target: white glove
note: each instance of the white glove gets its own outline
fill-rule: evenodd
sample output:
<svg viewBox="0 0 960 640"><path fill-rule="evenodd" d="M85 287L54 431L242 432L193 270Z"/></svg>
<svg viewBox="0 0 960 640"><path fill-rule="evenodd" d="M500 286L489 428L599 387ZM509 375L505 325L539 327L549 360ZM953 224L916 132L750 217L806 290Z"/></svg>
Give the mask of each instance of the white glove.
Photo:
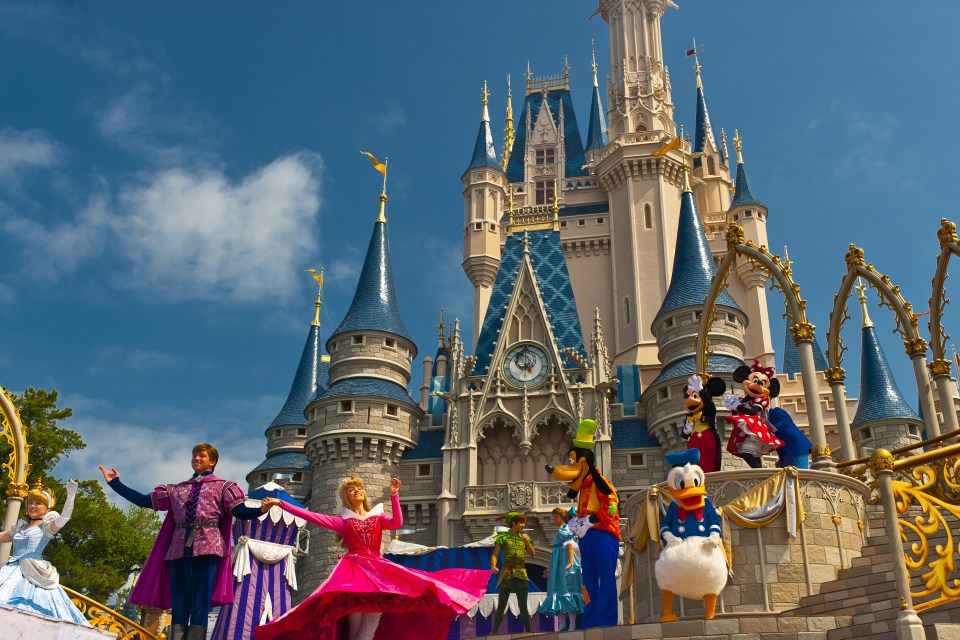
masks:
<svg viewBox="0 0 960 640"><path fill-rule="evenodd" d="M593 523L590 521L589 516L579 518L571 518L568 523L568 528L576 535L581 538L593 527Z"/></svg>
<svg viewBox="0 0 960 640"><path fill-rule="evenodd" d="M53 532L56 532L63 528L70 520L74 506L74 502L78 487L78 483L71 479L65 485L67 496L60 514L54 521L50 527Z"/></svg>
<svg viewBox="0 0 960 640"><path fill-rule="evenodd" d="M666 542L666 547L671 548L681 543L681 539L676 536L669 531L665 531L662 535L663 538Z"/></svg>
<svg viewBox="0 0 960 640"><path fill-rule="evenodd" d="M715 548L720 546L720 539L719 534L715 533L711 533L709 537L705 539L703 544L704 548Z"/></svg>
<svg viewBox="0 0 960 640"><path fill-rule="evenodd" d="M740 400L738 396L731 394L725 395L723 400L725 408L732 411L740 404Z"/></svg>
<svg viewBox="0 0 960 640"><path fill-rule="evenodd" d="M694 423L688 420L684 424L682 431L683 435L690 436L694 431Z"/></svg>
<svg viewBox="0 0 960 640"><path fill-rule="evenodd" d="M745 436L750 436L754 434L749 428L744 420L738 420L737 426L740 430Z"/></svg>

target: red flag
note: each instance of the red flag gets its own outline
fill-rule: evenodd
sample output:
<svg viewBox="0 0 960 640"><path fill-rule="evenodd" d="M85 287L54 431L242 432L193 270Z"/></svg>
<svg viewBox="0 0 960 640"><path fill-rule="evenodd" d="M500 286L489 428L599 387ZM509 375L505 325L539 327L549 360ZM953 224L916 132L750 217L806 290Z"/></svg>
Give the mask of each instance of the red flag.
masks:
<svg viewBox="0 0 960 640"><path fill-rule="evenodd" d="M697 54L696 48L692 48L694 49L687 50L686 53L686 57L689 57Z"/></svg>

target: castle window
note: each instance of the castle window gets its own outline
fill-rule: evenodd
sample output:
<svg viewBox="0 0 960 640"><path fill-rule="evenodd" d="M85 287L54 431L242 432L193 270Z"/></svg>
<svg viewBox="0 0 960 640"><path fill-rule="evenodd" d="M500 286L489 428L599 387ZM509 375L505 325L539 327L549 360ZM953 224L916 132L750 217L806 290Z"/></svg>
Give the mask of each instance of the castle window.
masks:
<svg viewBox="0 0 960 640"><path fill-rule="evenodd" d="M624 323L629 326L631 322L630 302L628 297L624 297L623 302Z"/></svg>
<svg viewBox="0 0 960 640"><path fill-rule="evenodd" d="M268 478L266 473L260 475L260 480L262 483L266 483Z"/></svg>
<svg viewBox="0 0 960 640"><path fill-rule="evenodd" d="M708 174L712 175L716 173L714 161L713 157L708 157L707 160L707 166Z"/></svg>
<svg viewBox="0 0 960 640"><path fill-rule="evenodd" d="M550 148L546 149L539 149L535 150L535 165L541 165L554 164L555 160L555 149Z"/></svg>
<svg viewBox="0 0 960 640"><path fill-rule="evenodd" d="M365 342L362 335L355 335L357 336L353 336L353 344L361 345Z"/></svg>
<svg viewBox="0 0 960 640"><path fill-rule="evenodd" d="M908 431L911 436L920 436L920 430L918 426L916 425L908 425Z"/></svg>
<svg viewBox="0 0 960 640"><path fill-rule="evenodd" d="M658 400L666 400L670 398L670 393L668 387L663 387L665 388L660 389L658 393Z"/></svg>
<svg viewBox="0 0 960 640"><path fill-rule="evenodd" d="M567 226L567 222L565 221L561 221L560 224L560 228L566 228Z"/></svg>
<svg viewBox="0 0 960 640"><path fill-rule="evenodd" d="M474 223L474 230L477 231L481 231L482 229L483 223L481 222L478 222Z"/></svg>
<svg viewBox="0 0 960 640"><path fill-rule="evenodd" d="M535 184L535 204L540 205L551 203L554 198L554 185L553 181L537 181Z"/></svg>
<svg viewBox="0 0 960 640"><path fill-rule="evenodd" d="M644 227L647 229L652 229L652 207L647 203L644 207Z"/></svg>
<svg viewBox="0 0 960 640"><path fill-rule="evenodd" d="M750 210L746 210L744 216L747 218L751 218L752 216L752 211Z"/></svg>
<svg viewBox="0 0 960 640"><path fill-rule="evenodd" d="M630 453L629 456L629 466L636 468L646 468L645 454L641 453Z"/></svg>
<svg viewBox="0 0 960 640"><path fill-rule="evenodd" d="M306 428L298 428L297 431L297 436L306 436Z"/></svg>
<svg viewBox="0 0 960 640"><path fill-rule="evenodd" d="M490 223L490 231L492 232L496 232L496 223Z"/></svg>
<svg viewBox="0 0 960 640"><path fill-rule="evenodd" d="M353 413L354 411L353 401L341 401L339 407L340 405L340 413Z"/></svg>
<svg viewBox="0 0 960 640"><path fill-rule="evenodd" d="M580 219L582 220L578 220L578 226L586 226L586 220L584 219Z"/></svg>
<svg viewBox="0 0 960 640"><path fill-rule="evenodd" d="M396 347L396 341L393 339L387 338L385 341L385 347L391 349L395 349Z"/></svg>
<svg viewBox="0 0 960 640"><path fill-rule="evenodd" d="M420 464L417 466L416 477L431 477L432 465L428 464Z"/></svg>
<svg viewBox="0 0 960 640"><path fill-rule="evenodd" d="M397 405L388 404L386 407L386 416L397 417L398 415L398 409Z"/></svg>
<svg viewBox="0 0 960 640"><path fill-rule="evenodd" d="M292 475L292 481L295 482L302 482L303 480L303 473L301 472L294 472Z"/></svg>
<svg viewBox="0 0 960 640"><path fill-rule="evenodd" d="M597 224L604 224L605 219L602 217L598 218L597 219Z"/></svg>

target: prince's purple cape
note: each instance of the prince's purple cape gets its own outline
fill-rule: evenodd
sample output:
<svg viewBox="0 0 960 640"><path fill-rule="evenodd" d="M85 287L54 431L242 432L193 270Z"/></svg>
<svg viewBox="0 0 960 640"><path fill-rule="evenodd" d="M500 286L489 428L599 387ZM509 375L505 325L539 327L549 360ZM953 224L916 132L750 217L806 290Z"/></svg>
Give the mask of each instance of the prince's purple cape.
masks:
<svg viewBox="0 0 960 640"><path fill-rule="evenodd" d="M169 566L165 558L174 536L175 522L172 512L168 511L157 537L156 541L142 569L139 577L128 599L132 604L167 609L171 609L170 575ZM230 561L232 549L232 514L226 510L219 522L219 530L224 543L225 555L221 557L217 565L215 582L211 602L212 606L219 606L233 602L233 578L231 572ZM227 481L212 474L201 477L201 482ZM157 486L154 491L166 491L166 485Z"/></svg>

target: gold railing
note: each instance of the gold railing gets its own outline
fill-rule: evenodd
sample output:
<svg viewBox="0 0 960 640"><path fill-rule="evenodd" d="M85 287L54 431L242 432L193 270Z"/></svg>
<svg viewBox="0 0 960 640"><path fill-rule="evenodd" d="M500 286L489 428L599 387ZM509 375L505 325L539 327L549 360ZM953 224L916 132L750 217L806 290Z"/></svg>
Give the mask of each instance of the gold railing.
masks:
<svg viewBox="0 0 960 640"><path fill-rule="evenodd" d="M105 606L67 587L63 587L73 602L87 619L91 626L97 629L116 634L118 640L165 640L166 635L162 633L155 635L140 625Z"/></svg>
<svg viewBox="0 0 960 640"><path fill-rule="evenodd" d="M880 498L883 504L888 543L893 561L896 587L901 600L901 626L911 627L920 622L916 614L955 600L960 600L960 576L955 576L958 548L955 531L960 517L960 444L951 444L899 459L890 451L879 449L868 459L867 468L877 481ZM952 528L947 516L954 519ZM945 434L942 439L957 434ZM915 514L906 515L911 508Z"/></svg>

